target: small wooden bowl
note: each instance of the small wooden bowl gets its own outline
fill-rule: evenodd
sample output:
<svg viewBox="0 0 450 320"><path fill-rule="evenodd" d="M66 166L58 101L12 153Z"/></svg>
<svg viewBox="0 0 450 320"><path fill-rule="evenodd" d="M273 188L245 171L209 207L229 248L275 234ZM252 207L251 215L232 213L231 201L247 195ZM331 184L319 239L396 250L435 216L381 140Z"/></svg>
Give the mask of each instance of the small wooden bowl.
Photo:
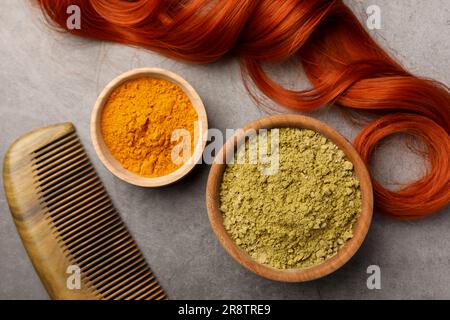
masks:
<svg viewBox="0 0 450 320"><path fill-rule="evenodd" d="M93 109L91 117L91 136L94 148L98 156L107 169L113 174L122 180L134 185L145 187L159 187L169 185L179 180L185 176L191 171L201 158L207 141L207 135L208 127L206 111L201 99L195 90L188 82L178 75L167 70L156 68L143 68L132 70L121 75L110 82L100 94ZM198 140L191 159L175 171L165 176L154 178L144 177L136 174L124 168L119 161L115 159L104 142L101 130L101 119L103 107L113 90L125 82L142 77L150 77L152 78L166 80L180 86L189 98L198 115L199 133Z"/></svg>
<svg viewBox="0 0 450 320"><path fill-rule="evenodd" d="M212 228L223 247L236 261L248 269L263 277L274 280L288 282L300 282L318 279L335 271L348 262L359 248L367 233L371 222L373 209L373 194L370 176L366 167L357 152L349 142L336 131L320 121L307 117L296 115L278 115L261 119L251 123L245 127L243 131L236 133L224 146L217 156L212 166L208 180L206 198L208 213ZM273 128L282 128L285 127L310 129L323 135L333 142L345 153L347 157L354 165L356 175L359 179L362 196L362 210L354 228L354 236L340 249L336 255L319 265L302 269L279 269L257 262L247 253L236 245L229 235L223 225L222 213L219 208L221 182L226 166L227 154L243 142L244 133L250 129Z"/></svg>

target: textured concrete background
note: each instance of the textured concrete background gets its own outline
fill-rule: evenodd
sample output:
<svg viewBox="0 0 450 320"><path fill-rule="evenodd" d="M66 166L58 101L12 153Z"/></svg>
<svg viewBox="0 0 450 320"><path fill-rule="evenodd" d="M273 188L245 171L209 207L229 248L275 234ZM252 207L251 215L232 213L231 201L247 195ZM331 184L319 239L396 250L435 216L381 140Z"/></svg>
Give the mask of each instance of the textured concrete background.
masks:
<svg viewBox="0 0 450 320"><path fill-rule="evenodd" d="M91 109L99 92L115 76L134 67L163 67L177 72L193 84L205 102L211 126L219 129L236 128L264 115L251 101L243 88L236 61L228 59L206 66L183 64L140 49L88 41L53 32L44 25L40 16L27 0L1 0L0 5L0 151L2 158L9 144L24 132L38 127L69 120L75 124L91 157L115 203L158 277L171 298L216 299L264 299L395 298L450 298L450 207L423 222L397 222L376 215L366 240L354 258L341 269L324 279L302 284L283 284L262 279L239 266L223 250L211 231L204 202L204 192L209 168L205 165L197 167L188 178L173 186L160 189L143 189L128 185L112 177L99 162L91 147L88 128ZM414 73L450 83L450 2L446 0L346 1L365 20L365 9L371 4L378 4L382 10L382 29L372 33L380 44ZM0 299L48 299L47 295L32 267L14 227L3 192L0 192ZM379 178L393 186L419 176L425 167L423 161L400 145L400 140L392 139L377 153L373 165ZM326 109L313 115L333 126L351 140L359 130L334 112ZM367 267L373 264L380 265L382 273L382 290L369 291L366 286ZM278 76L305 84L296 73L291 74L288 67L274 71Z"/></svg>

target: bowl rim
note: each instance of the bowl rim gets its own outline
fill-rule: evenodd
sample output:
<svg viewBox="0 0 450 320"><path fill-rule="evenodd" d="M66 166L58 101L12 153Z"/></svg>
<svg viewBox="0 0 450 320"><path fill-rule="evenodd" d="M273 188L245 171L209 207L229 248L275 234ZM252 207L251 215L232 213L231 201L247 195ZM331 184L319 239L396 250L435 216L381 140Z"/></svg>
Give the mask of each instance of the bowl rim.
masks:
<svg viewBox="0 0 450 320"><path fill-rule="evenodd" d="M208 123L206 111L205 107L200 97L194 88L183 78L174 72L160 68L136 68L121 74L109 82L98 96L91 114L90 130L92 143L97 154L104 166L115 176L124 181L133 185L144 187L160 187L169 185L178 181L187 175L201 159L207 142ZM100 124L103 108L112 92L119 86L128 81L144 77L148 77L158 79L166 80L179 86L189 98L198 115L198 135L193 154L190 159L175 171L165 176L152 178L138 175L124 168L120 162L111 154L103 139Z"/></svg>
<svg viewBox="0 0 450 320"><path fill-rule="evenodd" d="M366 236L372 219L373 211L373 193L370 175L365 164L349 141L334 129L320 121L309 117L293 114L284 114L265 117L247 124L242 130L238 130L222 147L212 165L208 179L206 194L206 205L211 226L216 236L223 247L237 262L249 270L267 279L285 282L301 282L314 280L328 275L341 267L350 260L360 247ZM224 171L227 166L225 162L227 151L239 144L248 130L267 128L282 128L284 127L310 129L323 135L338 146L353 164L355 169L355 173L359 179L362 197L362 209L353 229L353 238L347 241L337 254L318 265L301 269L279 269L257 262L246 252L237 246L223 226L222 214L219 208L219 192Z"/></svg>

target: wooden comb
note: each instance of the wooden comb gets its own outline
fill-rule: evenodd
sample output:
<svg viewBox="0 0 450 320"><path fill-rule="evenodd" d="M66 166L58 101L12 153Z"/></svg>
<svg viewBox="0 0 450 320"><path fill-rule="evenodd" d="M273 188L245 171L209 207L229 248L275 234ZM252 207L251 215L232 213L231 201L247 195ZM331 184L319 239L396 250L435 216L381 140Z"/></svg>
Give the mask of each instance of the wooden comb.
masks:
<svg viewBox="0 0 450 320"><path fill-rule="evenodd" d="M23 136L11 145L5 156L3 174L5 191L15 224L33 264L51 298L56 299L165 299L165 294L118 214L91 163L76 133L73 125L68 122L33 131ZM79 269L81 289L70 289L67 285L69 265Z"/></svg>

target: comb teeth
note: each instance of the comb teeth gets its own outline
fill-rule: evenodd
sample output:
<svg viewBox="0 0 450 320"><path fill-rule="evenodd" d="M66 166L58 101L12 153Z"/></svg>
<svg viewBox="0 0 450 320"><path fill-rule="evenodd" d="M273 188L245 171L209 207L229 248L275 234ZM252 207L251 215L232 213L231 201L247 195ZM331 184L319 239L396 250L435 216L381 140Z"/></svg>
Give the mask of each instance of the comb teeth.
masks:
<svg viewBox="0 0 450 320"><path fill-rule="evenodd" d="M72 131L31 153L34 184L38 189L40 202L45 209L45 217L68 259L80 268L82 278L91 291L100 299L165 299L165 294L155 278L141 253L118 214L88 158L76 133Z"/></svg>

